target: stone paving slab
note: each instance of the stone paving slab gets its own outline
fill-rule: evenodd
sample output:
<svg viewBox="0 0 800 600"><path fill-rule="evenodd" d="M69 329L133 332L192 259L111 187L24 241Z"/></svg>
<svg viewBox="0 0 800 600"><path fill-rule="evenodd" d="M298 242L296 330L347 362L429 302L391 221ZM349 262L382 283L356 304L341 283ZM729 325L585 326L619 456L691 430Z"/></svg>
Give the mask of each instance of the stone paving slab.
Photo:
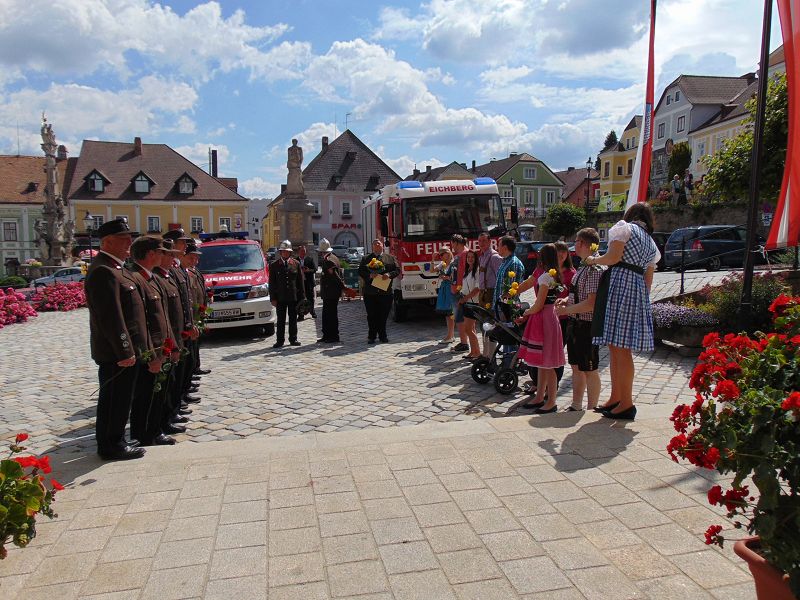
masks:
<svg viewBox="0 0 800 600"><path fill-rule="evenodd" d="M217 332L205 341L201 350L203 365L213 370L201 383L202 404L194 405L187 433L177 437L181 443L247 439L260 436L291 436L310 431L324 432L411 426L432 421L443 422L503 417L521 413L516 406L528 399L522 392L503 397L489 385L475 384L470 375L470 365L448 347L437 342L445 333L444 318L421 314L409 323L389 325L390 344L366 345L363 303L357 301L340 303L342 344L316 345L320 323L310 318L298 324L303 347L272 350L272 338L251 337L246 333ZM31 433L33 448L44 452L66 445L77 453L94 450L93 429L97 389L97 369L89 356L88 312L84 309L65 313L44 313L24 324L17 324L0 330L0 408L0 440L11 439L19 429ZM636 357L638 403L673 403L676 398L688 397L687 380L695 360L682 357L667 347L658 347L655 352ZM677 293L675 273L662 273L656 275L653 297ZM688 272L687 285L693 289L723 277L725 273ZM568 368L561 385L559 402L564 406L571 400L571 375ZM601 378L605 386L610 385L606 351L601 352Z"/></svg>
<svg viewBox="0 0 800 600"><path fill-rule="evenodd" d="M54 452L54 473L68 486L56 500L57 520L41 522L37 538L26 549L13 549L0 565L0 598L277 598L489 599L498 598L755 598L751 576L727 544L724 550L704 545L702 527L721 522L734 537L738 532L685 481L701 480L706 488L721 479L717 474L680 464L669 470L654 469L652 463L668 460L664 450L669 434L669 405L642 405L636 423L612 423L592 413L564 413L330 433L311 432L291 437L263 437L152 448L142 460L103 464L92 453Z"/></svg>

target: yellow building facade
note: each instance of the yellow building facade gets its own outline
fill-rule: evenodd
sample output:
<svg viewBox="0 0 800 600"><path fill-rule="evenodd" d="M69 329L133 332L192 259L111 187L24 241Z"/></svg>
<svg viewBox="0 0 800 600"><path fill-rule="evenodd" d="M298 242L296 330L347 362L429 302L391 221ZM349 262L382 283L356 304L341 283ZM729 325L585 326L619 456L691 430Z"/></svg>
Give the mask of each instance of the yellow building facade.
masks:
<svg viewBox="0 0 800 600"><path fill-rule="evenodd" d="M277 199L268 205L266 214L262 217L262 247L265 252L270 248L278 246L281 240L279 239L280 233L280 224L278 215L281 199Z"/></svg>
<svg viewBox="0 0 800 600"><path fill-rule="evenodd" d="M642 117L637 115L632 119L623 132L617 144L599 154L600 166L599 204L597 210L602 211L620 210L619 205L624 209L631 183L639 140Z"/></svg>

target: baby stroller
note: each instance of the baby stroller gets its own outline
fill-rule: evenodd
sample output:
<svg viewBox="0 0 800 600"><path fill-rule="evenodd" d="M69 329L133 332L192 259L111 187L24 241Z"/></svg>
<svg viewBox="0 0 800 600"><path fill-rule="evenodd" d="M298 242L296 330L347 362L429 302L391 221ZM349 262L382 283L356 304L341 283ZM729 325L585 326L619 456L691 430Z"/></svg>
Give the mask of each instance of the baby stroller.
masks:
<svg viewBox="0 0 800 600"><path fill-rule="evenodd" d="M498 319L494 312L476 304L469 303L465 304L465 314L472 313L473 317L478 321L490 340L498 344L490 357L484 356L475 360L471 370L471 376L477 383L486 384L493 380L495 389L500 393L506 395L514 393L518 386L520 376L526 376L529 372L529 367L517 361L517 353L522 340L522 329L511 320L509 312L511 308L506 305L501 305L505 320ZM521 309L527 310L529 304L522 304Z"/></svg>

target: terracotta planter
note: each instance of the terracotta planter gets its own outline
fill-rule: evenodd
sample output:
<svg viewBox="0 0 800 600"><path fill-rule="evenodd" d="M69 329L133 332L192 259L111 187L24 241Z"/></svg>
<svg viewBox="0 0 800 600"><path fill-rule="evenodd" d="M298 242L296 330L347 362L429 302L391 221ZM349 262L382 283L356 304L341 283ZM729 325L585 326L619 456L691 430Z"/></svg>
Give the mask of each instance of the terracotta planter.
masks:
<svg viewBox="0 0 800 600"><path fill-rule="evenodd" d="M776 569L765 560L757 551L759 547L759 537L751 537L737 541L734 545L734 550L737 555L746 561L753 576L758 600L798 600L791 592L788 582L788 576Z"/></svg>

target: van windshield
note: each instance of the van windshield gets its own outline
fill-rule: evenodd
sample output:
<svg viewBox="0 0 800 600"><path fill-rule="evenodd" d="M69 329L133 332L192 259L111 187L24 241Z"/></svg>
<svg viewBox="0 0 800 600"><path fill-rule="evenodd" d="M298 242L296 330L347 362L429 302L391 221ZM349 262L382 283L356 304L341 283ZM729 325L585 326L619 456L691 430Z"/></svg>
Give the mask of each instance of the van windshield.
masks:
<svg viewBox="0 0 800 600"><path fill-rule="evenodd" d="M203 246L198 267L202 273L217 273L251 271L259 271L265 268L263 256L260 247L254 244L230 244L232 245Z"/></svg>
<svg viewBox="0 0 800 600"><path fill-rule="evenodd" d="M504 233L505 223L498 195L455 195L430 198L416 198L403 200L403 219L405 238L417 240L440 239L459 233L469 238L475 237L483 231L498 230Z"/></svg>

